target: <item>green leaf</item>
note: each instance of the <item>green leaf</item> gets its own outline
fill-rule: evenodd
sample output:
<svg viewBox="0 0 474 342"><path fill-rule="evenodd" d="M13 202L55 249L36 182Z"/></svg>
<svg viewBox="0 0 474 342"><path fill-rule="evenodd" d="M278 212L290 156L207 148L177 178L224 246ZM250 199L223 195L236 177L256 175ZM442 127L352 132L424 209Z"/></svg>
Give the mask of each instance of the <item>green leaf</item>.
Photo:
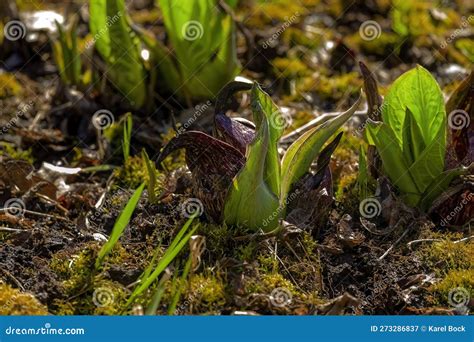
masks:
<svg viewBox="0 0 474 342"><path fill-rule="evenodd" d="M145 81L146 76L144 67L141 60L139 47L133 39L133 33L128 22L125 7L124 0L95 0L90 2L90 30L93 36L96 48L99 53L106 62L107 66L107 76L113 86L119 90L126 99L136 108L142 107L145 102L147 91Z"/></svg>
<svg viewBox="0 0 474 342"><path fill-rule="evenodd" d="M418 125L413 116L409 108L407 108L404 122L403 137L403 152L408 163L410 165L419 158L426 146L425 146L421 132Z"/></svg>
<svg viewBox="0 0 474 342"><path fill-rule="evenodd" d="M444 126L438 130L438 137L431 142L430 145L425 148L421 154L408 169L421 192L424 192L425 190L435 178L439 176L444 170L445 144L446 132Z"/></svg>
<svg viewBox="0 0 474 342"><path fill-rule="evenodd" d="M369 119L368 118L367 127L367 133L376 146L382 160L385 172L389 177L395 186L397 186L406 196L407 203L413 206L418 203L421 192L417 186L409 171L409 165L403 152L397 142L397 138L389 126L381 122L375 122Z"/></svg>
<svg viewBox="0 0 474 342"><path fill-rule="evenodd" d="M237 75L239 70L236 49L236 41L234 24L231 17L219 11L216 0L198 0L192 1L158 0L162 12L165 25L176 60L176 64L181 78L180 89L184 95L199 98L207 98L216 96L220 89Z"/></svg>
<svg viewBox="0 0 474 342"><path fill-rule="evenodd" d="M225 202L224 215L224 219L227 224L236 225L243 225L254 230L262 229L266 231L272 230L277 227L280 214L278 197L272 192L270 187L264 178L264 174L265 162L268 151L270 140L268 122L265 116L258 130L257 135L253 143L249 146L247 160L244 166L234 179Z"/></svg>
<svg viewBox="0 0 474 342"><path fill-rule="evenodd" d="M269 144L265 162L265 180L274 194L279 195L280 191L280 159L278 151L278 142L283 134L285 127L285 120L278 108L274 103L269 95L263 91L257 83L254 83L251 93L251 103L254 117L254 121L257 125L257 130L258 130L265 117L269 125Z"/></svg>
<svg viewBox="0 0 474 342"><path fill-rule="evenodd" d="M164 84L169 89L175 91L181 87L182 85L180 72L173 58L172 52L162 44L160 40L154 38L152 34L137 26L132 27L139 38L150 52L150 62L158 68L160 79L160 84Z"/></svg>
<svg viewBox="0 0 474 342"><path fill-rule="evenodd" d="M127 161L130 155L131 139L133 122L131 113L127 113L125 119L123 126L123 137L122 146L124 161L125 162Z"/></svg>
<svg viewBox="0 0 474 342"><path fill-rule="evenodd" d="M292 185L300 179L309 169L311 164L320 152L321 149L326 142L353 114L357 109L361 101L361 96L352 107L347 111L315 128L312 129L305 133L290 146L283 157L281 173L282 174L281 191L280 199L281 203L285 203L287 197Z"/></svg>
<svg viewBox="0 0 474 342"><path fill-rule="evenodd" d="M407 108L413 115L414 120L418 125L425 146L430 145L433 140L438 138L438 133L440 128L445 127L446 118L442 93L436 81L430 73L420 65L402 75L393 83L384 101L382 108L382 120L390 126L394 133L398 143L402 148L403 130ZM440 142L445 145L445 140Z"/></svg>
<svg viewBox="0 0 474 342"><path fill-rule="evenodd" d="M140 282L134 290L126 303L126 307L129 307L137 297L147 289L151 285L176 257L199 227L199 223L188 232L187 232L193 221L196 216L192 216L186 222L172 242L152 272L150 272L152 266L154 266L153 261L149 268L147 268L142 276L140 276Z"/></svg>
<svg viewBox="0 0 474 342"><path fill-rule="evenodd" d="M426 189L421 197L420 208L425 211L429 209L434 200L440 196L448 187L451 182L456 178L462 175L466 175L473 172L472 171L474 164L472 164L468 167L462 167L450 170L445 171L437 176Z"/></svg>
<svg viewBox="0 0 474 342"><path fill-rule="evenodd" d="M144 188L145 184L143 183L134 193L123 210L120 214L115 223L110 236L108 240L102 247L98 254L95 265L95 268L98 269L101 265L106 255L108 255L113 248L116 244L123 233L125 229L129 223L132 215L140 199L142 192Z"/></svg>
<svg viewBox="0 0 474 342"><path fill-rule="evenodd" d="M368 176L369 178L367 163L367 159L365 150L363 145L361 143L359 151L359 171L357 181L358 186L359 190L359 198L361 199L365 199L369 197L368 194Z"/></svg>

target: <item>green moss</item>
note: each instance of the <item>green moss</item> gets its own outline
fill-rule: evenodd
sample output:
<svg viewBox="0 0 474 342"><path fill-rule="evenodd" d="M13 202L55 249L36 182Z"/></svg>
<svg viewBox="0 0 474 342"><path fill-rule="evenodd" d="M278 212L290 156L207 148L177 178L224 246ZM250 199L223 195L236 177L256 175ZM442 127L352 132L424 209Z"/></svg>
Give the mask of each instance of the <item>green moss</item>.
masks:
<svg viewBox="0 0 474 342"><path fill-rule="evenodd" d="M467 270L451 270L441 282L437 283L430 289L433 294L434 302L438 304L452 305L450 302L450 298L458 292L460 295L468 297L473 299L474 293L474 269L469 269ZM464 295L468 293L468 296Z"/></svg>
<svg viewBox="0 0 474 342"><path fill-rule="evenodd" d="M22 91L22 87L18 81L16 80L15 76L9 73L0 73L0 99L3 98L21 95Z"/></svg>
<svg viewBox="0 0 474 342"><path fill-rule="evenodd" d="M24 160L30 163L33 163L34 161L31 148L27 150L23 150L15 146L14 144L6 142L0 142L0 156L3 155L7 156L13 159L20 160Z"/></svg>
<svg viewBox="0 0 474 342"><path fill-rule="evenodd" d="M303 14L307 12L309 4L305 6L299 3L283 0L277 0L275 1L258 3L260 4L254 6L250 12L250 17L246 20L246 24L250 27L264 28L265 26L273 23L276 21L283 23L289 21L291 16L295 16L298 18L291 20L297 22L301 19ZM311 1L307 0L305 1L309 3Z"/></svg>
<svg viewBox="0 0 474 342"><path fill-rule="evenodd" d="M266 273L270 273L277 272L278 268L278 261L274 256L274 255L269 254L265 254L261 253L257 258L258 264L259 264L259 268L262 272Z"/></svg>
<svg viewBox="0 0 474 342"><path fill-rule="evenodd" d="M122 314L125 309L125 305L128 295L128 291L119 283L106 280L100 280L96 279L90 287L86 290L78 293L80 295L63 300L56 299L54 313L57 315L115 315Z"/></svg>
<svg viewBox="0 0 474 342"><path fill-rule="evenodd" d="M33 295L28 293L24 293L17 289L15 289L8 285L4 283L0 282L0 315L48 315L48 311L46 307L39 302Z"/></svg>
<svg viewBox="0 0 474 342"><path fill-rule="evenodd" d="M175 170L186 165L185 156L185 152L184 148L174 152L165 158L161 163L165 170ZM163 140L163 146L165 146L172 138L176 136L176 133L171 128L166 134L162 134L161 136Z"/></svg>
<svg viewBox="0 0 474 342"><path fill-rule="evenodd" d="M201 224L199 228L199 234L203 235L206 239L206 247L207 251L217 258L223 257L228 249L227 247L230 239L233 235L229 228L225 225Z"/></svg>
<svg viewBox="0 0 474 342"><path fill-rule="evenodd" d="M473 299L474 291L474 241L453 243L463 238L463 235L458 233L434 233L430 232L428 236L423 236L420 238L439 239L439 241L424 244L418 248L417 254L428 268L434 271L436 278L441 279L429 289L431 293L433 304L438 305L450 305L448 298L454 294L452 293L462 291L469 294Z"/></svg>
<svg viewBox="0 0 474 342"><path fill-rule="evenodd" d="M198 275L193 275L189 278L187 290L185 298L189 305L199 312L212 312L222 307L226 302L225 286L223 280L213 275L196 274Z"/></svg>
<svg viewBox="0 0 474 342"><path fill-rule="evenodd" d="M471 63L474 63L474 43L471 39L467 38L463 38L456 41L455 44L456 48L458 48L468 59Z"/></svg>
<svg viewBox="0 0 474 342"><path fill-rule="evenodd" d="M443 277L453 270L467 270L474 267L474 241L467 242L455 243L453 242L462 238L461 234L452 233L444 234L436 233L438 234L431 235L430 238L437 239L441 239L441 241L424 245L419 249L418 253L427 265L433 268L437 272L437 276Z"/></svg>
<svg viewBox="0 0 474 342"><path fill-rule="evenodd" d="M99 248L98 244L95 243L85 246L83 250L77 255L72 256L65 251L61 251L52 256L50 263L51 270L57 274L63 282L64 291L66 295L71 296L81 292L88 288L91 283L94 272L94 265Z"/></svg>
<svg viewBox="0 0 474 342"><path fill-rule="evenodd" d="M338 75L328 75L320 74L316 79L313 77L309 77L305 78L301 87L301 91L312 91L314 92L323 99L335 99L340 100L343 96L356 95L359 91L362 85L362 80L357 72L351 72Z"/></svg>
<svg viewBox="0 0 474 342"><path fill-rule="evenodd" d="M119 243L105 260L103 268L99 271L95 271L94 266L99 245L95 244L85 246L83 250L76 256L69 255L64 250L55 254L50 262L50 267L52 271L56 273L63 283L64 298L56 299L52 308L53 313L59 315L117 315L125 312L125 304L130 292L120 283L107 279L108 275L107 271L111 264L122 265L133 262L134 265L140 266L135 257L124 248Z"/></svg>
<svg viewBox="0 0 474 342"><path fill-rule="evenodd" d="M138 156L132 156L127 159L122 167L114 170L114 175L118 181L118 185L134 189L144 182L148 182L148 175L146 167L141 156L137 155Z"/></svg>
<svg viewBox="0 0 474 342"><path fill-rule="evenodd" d="M257 250L258 245L255 241L251 241L251 242L237 247L237 258L240 260L249 262L253 260L256 252Z"/></svg>
<svg viewBox="0 0 474 342"><path fill-rule="evenodd" d="M272 62L276 76L280 78L293 78L310 75L311 71L305 63L298 58L294 57L295 58L275 58Z"/></svg>

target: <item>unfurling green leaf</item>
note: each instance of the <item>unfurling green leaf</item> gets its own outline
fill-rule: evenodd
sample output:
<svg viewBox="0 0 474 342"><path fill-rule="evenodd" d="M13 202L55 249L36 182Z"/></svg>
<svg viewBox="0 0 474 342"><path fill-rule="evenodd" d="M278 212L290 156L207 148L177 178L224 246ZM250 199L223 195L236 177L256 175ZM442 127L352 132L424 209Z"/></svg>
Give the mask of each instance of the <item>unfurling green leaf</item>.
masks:
<svg viewBox="0 0 474 342"><path fill-rule="evenodd" d="M124 0L95 0L90 2L90 28L95 44L97 50L106 63L107 67L107 76L113 86L119 90L125 98L129 100L132 106L136 108L142 107L145 102L147 91L145 83L146 74L143 64L141 60L139 47L127 19Z"/></svg>
<svg viewBox="0 0 474 342"><path fill-rule="evenodd" d="M282 116L277 106L273 102L270 96L263 91L259 85L255 83L252 89L251 96L251 101L254 120L257 125L257 131L259 128L260 123L265 121L268 123L269 135L269 144L266 157L265 158L265 169L264 176L266 181L273 193L279 196L280 192L280 158L278 152L278 142L283 134L285 127L285 120Z"/></svg>
<svg viewBox="0 0 474 342"><path fill-rule="evenodd" d="M280 199L281 203L284 203L293 184L307 172L311 164L315 159L326 142L353 114L357 109L361 102L361 96L352 107L347 111L315 128L312 129L305 133L290 146L283 157L281 173L282 175Z"/></svg>
<svg viewBox="0 0 474 342"><path fill-rule="evenodd" d="M256 137L253 143L249 146L246 163L234 179L226 200L224 211L224 216L225 222L229 224L242 225L255 230L262 229L266 231L271 230L277 227L281 212L277 195L272 192L270 187L264 177L265 162L270 142L270 136L267 118L263 117Z"/></svg>
<svg viewBox="0 0 474 342"><path fill-rule="evenodd" d="M221 88L235 77L239 71L236 49L236 41L233 18L218 10L217 0L201 0L189 1L159 0L158 2L163 15L163 19L176 60L175 68L180 76L179 83L172 86L172 90L178 90L183 97L202 98L215 97ZM165 76L170 72L166 65L157 64L161 72Z"/></svg>
<svg viewBox="0 0 474 342"><path fill-rule="evenodd" d="M383 163L384 170L396 187L397 186L406 196L406 201L411 205L415 205L418 203L420 196L420 192L414 180L408 170L410 165L402 151L392 130L384 123L371 121L369 118L367 126L367 134L377 147Z"/></svg>

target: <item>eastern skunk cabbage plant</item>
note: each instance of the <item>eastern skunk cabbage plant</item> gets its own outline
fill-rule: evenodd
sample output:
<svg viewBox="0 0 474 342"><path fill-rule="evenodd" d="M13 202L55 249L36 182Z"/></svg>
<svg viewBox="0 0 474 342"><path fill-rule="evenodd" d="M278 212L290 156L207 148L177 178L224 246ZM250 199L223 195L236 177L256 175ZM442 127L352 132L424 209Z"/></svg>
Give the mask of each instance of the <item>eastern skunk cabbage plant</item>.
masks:
<svg viewBox="0 0 474 342"><path fill-rule="evenodd" d="M89 5L90 7L90 29L96 49L107 65L106 75L111 84L127 99L134 108L140 108L145 104L147 92L146 77L146 70L141 55L141 45L139 40L132 30L129 19L126 13L124 0L91 0Z"/></svg>
<svg viewBox="0 0 474 342"><path fill-rule="evenodd" d="M231 17L218 8L218 0L186 0L182 1L168 0L158 0L169 39L170 46L166 47L160 44L156 44L152 51L157 52L156 63L162 76L161 80L167 85L168 89L179 92L182 96L197 99L206 99L215 97L223 86L234 78L239 70L236 49L235 25ZM162 64L164 59L169 60Z"/></svg>
<svg viewBox="0 0 474 342"><path fill-rule="evenodd" d="M235 26L231 16L218 9L218 0L160 0L159 3L167 33L167 46L158 40L150 33L132 24L125 11L124 0L90 0L90 29L96 49L107 64L107 76L113 86L137 108L146 105L148 90L159 87L188 100L215 97L220 89L237 75L239 68L236 51ZM150 60L145 62L141 56L143 46L150 51ZM229 1L228 6L236 5Z"/></svg>
<svg viewBox="0 0 474 342"><path fill-rule="evenodd" d="M178 88L182 94L191 98L204 99L215 97L221 88L236 76L239 70L238 66L236 41L234 23L231 17L218 8L218 0L158 0L161 10L173 53L173 65L175 70L168 69L165 62L162 69L158 63L164 82L170 82L167 87L174 91ZM165 49L161 54L165 53L168 58L169 49ZM169 73L178 74L179 78L175 78Z"/></svg>
<svg viewBox="0 0 474 342"><path fill-rule="evenodd" d="M91 76L86 72L83 77L81 71L82 68L81 57L78 46L77 27L78 18L75 15L68 27L66 27L55 21L58 33L58 39L53 42L53 57L58 68L61 80L64 84L81 87L87 83L86 78Z"/></svg>
<svg viewBox="0 0 474 342"><path fill-rule="evenodd" d="M369 118L366 133L369 144L375 146L383 164L383 171L400 192L404 202L413 207L418 207L423 210L427 210L435 199L444 191L455 177L468 172L468 168L458 168L445 170L445 161L447 146L447 117L442 93L437 83L430 73L420 65L398 77L391 87L381 106L381 121L376 121Z"/></svg>
<svg viewBox="0 0 474 342"><path fill-rule="evenodd" d="M230 82L220 93L216 102L214 137L198 131L187 131L176 136L165 147L158 158L158 164L172 152L181 148L186 149L186 161L194 179L194 192L204 205L204 210L213 220L231 225L240 225L252 229L269 231L278 227L279 220L288 217L288 208L297 209L300 199L297 194L303 190L311 197L314 191L319 192L320 186L327 182L327 177L329 160L342 135L339 135L323 149L324 145L351 116L360 104L361 98L347 111L317 127L306 132L289 147L281 160L278 150L278 142L283 133L285 120L272 100L258 85L239 82ZM226 100L234 91L251 90L251 102L254 124L240 119L228 118L225 113ZM319 155L316 174L309 173L310 166ZM308 204L317 205L316 201Z"/></svg>

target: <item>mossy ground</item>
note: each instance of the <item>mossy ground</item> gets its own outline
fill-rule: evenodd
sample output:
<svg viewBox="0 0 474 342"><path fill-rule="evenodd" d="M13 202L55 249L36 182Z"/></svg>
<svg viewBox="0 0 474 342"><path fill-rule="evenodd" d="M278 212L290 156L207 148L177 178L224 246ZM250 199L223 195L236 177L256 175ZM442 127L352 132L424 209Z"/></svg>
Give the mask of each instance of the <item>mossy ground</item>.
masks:
<svg viewBox="0 0 474 342"><path fill-rule="evenodd" d="M134 190L142 183L149 184L150 176L141 155L144 148L154 160L162 147L176 135L171 123L189 106L166 94L160 94L150 113L144 110L134 112L131 156L124 161L122 147L124 114L131 109L114 99L120 94L98 94L98 89L71 106L58 96L51 96L58 85L50 70L37 77L35 64L28 73L0 73L1 126L9 128L1 135L0 150L1 158L28 161L38 170L45 161L59 166L84 168L104 164L115 166L113 171L87 172L71 175L47 175L56 188L57 198L50 198L36 189L22 192L14 186L1 193L3 204L8 193L22 200L30 212L18 217L0 213L0 314L111 315L144 313L149 307L165 272L129 306L127 302L141 275L155 255L160 259L186 221L181 209L183 202L194 196L183 150L169 155L156 169L157 183L154 192L160 199L150 204L147 188L119 242L100 267L94 267L98 252ZM361 304L343 307L338 313L389 314L425 313L431 308L454 309L450 298L459 288L473 298L474 240L461 240L470 236L469 228L454 234L450 228L436 226L422 215L416 216L416 225L405 235L408 224L382 235L373 234L360 223L360 196L357 185L359 147L364 144L360 128L349 126L331 160L335 201L328 220L312 230L290 231L264 237L242 228L213 223L203 214L192 225L201 224L195 234L206 240L198 265L183 276L192 252L187 244L168 267L170 278L165 283L163 296L154 314L168 314L174 300L180 296L173 314L318 314L322 306L347 293L358 299ZM372 67L381 81L379 92L384 96L392 80L416 63L424 64L435 76L447 95L459 84L459 75L472 66L473 41L462 37L443 48L439 44L462 24L463 5L441 6L435 13L416 0L400 21L390 1L377 0L370 10L382 30L379 38L372 40L363 39L358 28L368 18L363 5L346 8L347 1L294 0L245 1L235 15L248 27L255 50L249 61L243 56L249 50L240 32L237 41L243 76L263 84L279 107L288 107L293 119L285 134L305 124L321 113L345 110L358 96L363 82L356 63L363 60ZM153 25L162 16L157 9L132 10L131 16L135 22L153 30L157 37L165 37L162 25ZM89 119L97 109L111 106L116 122L99 136ZM20 10L48 7L50 1L19 1ZM237 95L235 110L248 118L247 95ZM212 132L212 119L203 114L192 128ZM341 226L360 238L357 243L347 244ZM106 156L99 156L98 138L105 138ZM89 35L80 38L80 49L93 38ZM24 112L20 103L34 103ZM409 241L428 240L408 247ZM46 50L43 61L50 59L50 51ZM444 12L445 19L434 18Z"/></svg>

